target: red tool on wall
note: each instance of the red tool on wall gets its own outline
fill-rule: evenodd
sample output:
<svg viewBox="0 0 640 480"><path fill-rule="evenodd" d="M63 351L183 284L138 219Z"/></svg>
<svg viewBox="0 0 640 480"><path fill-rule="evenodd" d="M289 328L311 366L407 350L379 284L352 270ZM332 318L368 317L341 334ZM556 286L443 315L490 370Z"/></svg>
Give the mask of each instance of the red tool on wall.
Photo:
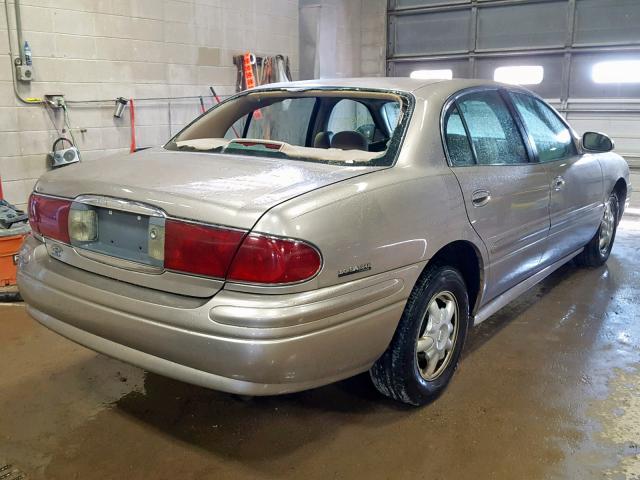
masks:
<svg viewBox="0 0 640 480"><path fill-rule="evenodd" d="M250 53L245 53L243 56L243 71L247 90L248 89L254 88L256 85L255 79L253 71L253 66L257 63L254 55Z"/></svg>
<svg viewBox="0 0 640 480"><path fill-rule="evenodd" d="M135 122L135 111L134 102L133 98L130 98L129 103L130 120L131 140L130 149L130 153L134 153L136 150L136 145Z"/></svg>
<svg viewBox="0 0 640 480"><path fill-rule="evenodd" d="M292 80L289 58L282 55L268 56L257 56L251 53L233 56L233 62L237 68L236 91L240 91L269 83L273 83L288 82Z"/></svg>
<svg viewBox="0 0 640 480"><path fill-rule="evenodd" d="M215 99L217 104L221 103L221 99L220 98L217 94L214 88L214 87L211 86L209 87L212 94Z"/></svg>
<svg viewBox="0 0 640 480"><path fill-rule="evenodd" d="M247 89L251 89L255 87L256 83L253 70L254 65L256 65L256 56L250 53L246 53L243 57L243 72ZM253 112L253 118L257 120L261 120L262 116L259 109Z"/></svg>

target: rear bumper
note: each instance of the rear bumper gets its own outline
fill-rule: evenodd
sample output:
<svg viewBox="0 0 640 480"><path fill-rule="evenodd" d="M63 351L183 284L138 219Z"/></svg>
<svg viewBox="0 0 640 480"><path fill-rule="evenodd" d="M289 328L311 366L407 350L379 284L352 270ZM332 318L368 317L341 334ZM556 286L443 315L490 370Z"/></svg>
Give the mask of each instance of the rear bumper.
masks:
<svg viewBox="0 0 640 480"><path fill-rule="evenodd" d="M50 257L44 245L30 237L23 246L18 281L30 315L45 326L78 343L110 356L172 378L227 392L251 395L270 395L302 390L330 383L367 370L383 352L391 339L412 286L421 269L419 265L325 289L290 295L255 295L222 290L211 299L202 300L168 294L120 282L72 267Z"/></svg>

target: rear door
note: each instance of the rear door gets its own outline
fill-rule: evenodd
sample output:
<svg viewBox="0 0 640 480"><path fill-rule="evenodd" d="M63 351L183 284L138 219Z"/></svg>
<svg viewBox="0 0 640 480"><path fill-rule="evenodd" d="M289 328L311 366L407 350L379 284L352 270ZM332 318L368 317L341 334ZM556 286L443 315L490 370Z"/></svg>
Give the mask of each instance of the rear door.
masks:
<svg viewBox="0 0 640 480"><path fill-rule="evenodd" d="M461 186L469 219L474 228L485 244L489 253L489 273L486 295L487 301L512 287L527 277L539 267L549 229L549 186L546 166L529 161L532 154L529 143L524 140L522 130L504 97L505 93L496 88L482 88L462 92L448 105L443 122L445 142L451 167Z"/></svg>
<svg viewBox="0 0 640 480"><path fill-rule="evenodd" d="M558 260L584 246L592 237L597 229L603 214L603 203L604 197L601 166L594 155L581 155L576 148L571 131L557 113L542 100L523 92L510 92L513 103L532 141L538 161L547 167L551 194L550 207L550 230L547 249L543 259L545 265Z"/></svg>

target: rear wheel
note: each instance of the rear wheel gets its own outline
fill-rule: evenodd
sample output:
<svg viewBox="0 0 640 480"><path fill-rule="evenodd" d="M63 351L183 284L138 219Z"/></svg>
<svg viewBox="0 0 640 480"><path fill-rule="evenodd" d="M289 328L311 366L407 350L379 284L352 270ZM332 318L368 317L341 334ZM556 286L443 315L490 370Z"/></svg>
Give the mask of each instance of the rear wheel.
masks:
<svg viewBox="0 0 640 480"><path fill-rule="evenodd" d="M619 201L616 193L612 192L605 205L603 216L597 232L584 249L575 259L580 265L588 267L597 267L603 265L609 257L614 243L619 217Z"/></svg>
<svg viewBox="0 0 640 480"><path fill-rule="evenodd" d="M372 368L370 374L374 384L381 393L396 400L415 406L423 405L435 398L443 391L449 382L457 366L468 328L469 318L468 296L465 283L459 271L451 267L437 264L430 267L426 273L420 278L408 300L406 307L390 346Z"/></svg>

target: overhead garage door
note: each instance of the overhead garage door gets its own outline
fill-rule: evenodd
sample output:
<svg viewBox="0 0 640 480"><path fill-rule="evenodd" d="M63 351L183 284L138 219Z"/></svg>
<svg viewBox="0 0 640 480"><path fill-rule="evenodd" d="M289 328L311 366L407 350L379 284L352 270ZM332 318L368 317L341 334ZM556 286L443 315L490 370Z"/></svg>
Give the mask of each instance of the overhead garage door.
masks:
<svg viewBox="0 0 640 480"><path fill-rule="evenodd" d="M425 77L486 78L523 84L548 100L566 116L579 133L588 130L605 131L615 139L617 148L633 166L640 167L640 0L389 0L388 19L387 73L392 76L406 76L413 75Z"/></svg>

